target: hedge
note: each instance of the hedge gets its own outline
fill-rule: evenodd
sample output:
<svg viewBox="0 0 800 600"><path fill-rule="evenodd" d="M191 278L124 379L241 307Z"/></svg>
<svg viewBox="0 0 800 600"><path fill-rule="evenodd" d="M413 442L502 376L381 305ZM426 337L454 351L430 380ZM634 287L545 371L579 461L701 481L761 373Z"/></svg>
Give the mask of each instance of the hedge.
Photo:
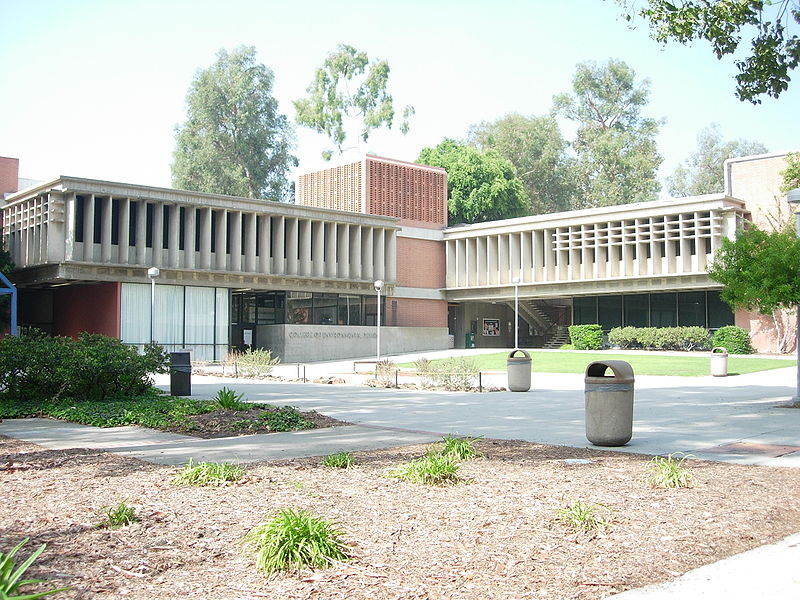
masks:
<svg viewBox="0 0 800 600"><path fill-rule="evenodd" d="M684 350L706 350L711 348L711 336L705 328L699 327L666 327L662 328L648 327L643 328L629 327L612 328L608 336L609 344L625 349Z"/></svg>
<svg viewBox="0 0 800 600"><path fill-rule="evenodd" d="M724 347L731 354L750 354L754 352L750 342L749 334L745 329L734 326L726 326L717 330L713 337L713 347Z"/></svg>
<svg viewBox="0 0 800 600"><path fill-rule="evenodd" d="M577 350L597 350L602 349L603 343L603 333L600 324L589 324L587 325L575 325L569 326L568 330L572 346Z"/></svg>

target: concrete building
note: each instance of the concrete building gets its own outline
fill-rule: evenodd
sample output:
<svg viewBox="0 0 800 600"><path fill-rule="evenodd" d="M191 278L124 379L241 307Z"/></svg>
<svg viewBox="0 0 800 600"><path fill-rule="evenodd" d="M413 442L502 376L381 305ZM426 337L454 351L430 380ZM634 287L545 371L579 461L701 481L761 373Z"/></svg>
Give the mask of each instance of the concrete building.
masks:
<svg viewBox="0 0 800 600"><path fill-rule="evenodd" d="M603 327L697 325L714 328L735 322L751 329L761 348L771 343L758 319L733 313L719 300L719 286L708 279L706 269L723 237L732 237L745 220L786 220L790 210L777 191L784 155L765 155L726 162L726 190L721 194L585 210L446 228L447 178L442 169L373 156L299 176L296 205L63 176L21 189L16 159L0 159L0 190L6 197L2 208L3 238L18 268L13 278L20 290L20 321L59 335L75 335L83 329L113 335L138 346L151 339L150 267L159 267L152 323L153 337L168 348L191 348L195 360L220 360L231 347L267 347L286 362L370 355L376 351L377 298L374 281L386 281L381 296L382 354L458 346L507 347L513 344L513 300L516 287L520 298L520 340L523 348L563 344L568 324L599 322Z"/></svg>

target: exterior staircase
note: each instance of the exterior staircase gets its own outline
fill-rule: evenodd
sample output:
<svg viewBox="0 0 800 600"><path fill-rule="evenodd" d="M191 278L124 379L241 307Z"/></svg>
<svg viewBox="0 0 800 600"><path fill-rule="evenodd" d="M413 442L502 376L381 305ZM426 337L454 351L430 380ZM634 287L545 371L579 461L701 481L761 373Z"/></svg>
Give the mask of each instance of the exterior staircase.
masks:
<svg viewBox="0 0 800 600"><path fill-rule="evenodd" d="M548 349L558 348L563 345L569 343L569 337L567 327L554 323L552 319L537 300L519 300L519 316L527 322L536 331L537 335L544 338L544 343L542 347ZM513 300L507 304L513 311L514 305Z"/></svg>

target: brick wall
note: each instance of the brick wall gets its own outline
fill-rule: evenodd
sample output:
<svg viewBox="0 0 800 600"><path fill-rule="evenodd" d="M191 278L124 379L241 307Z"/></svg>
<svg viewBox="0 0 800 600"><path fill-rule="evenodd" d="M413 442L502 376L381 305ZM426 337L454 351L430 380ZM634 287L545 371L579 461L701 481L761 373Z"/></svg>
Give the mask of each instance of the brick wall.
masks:
<svg viewBox="0 0 800 600"><path fill-rule="evenodd" d="M18 191L18 182L19 160L14 158L0 157L0 199L2 199L2 194L12 192Z"/></svg>
<svg viewBox="0 0 800 600"><path fill-rule="evenodd" d="M295 192L297 204L319 208L327 208L361 213L363 205L362 175L363 161L359 161L299 176Z"/></svg>
<svg viewBox="0 0 800 600"><path fill-rule="evenodd" d="M107 336L119 338L120 334L120 294L121 284L117 282L77 286L69 286L58 288L54 291L54 312L53 335L76 337L81 332L99 333Z"/></svg>
<svg viewBox="0 0 800 600"><path fill-rule="evenodd" d="M407 327L447 327L448 306L446 301L436 300L401 298L390 298L387 302L387 308L388 312L386 324L390 326Z"/></svg>
<svg viewBox="0 0 800 600"><path fill-rule="evenodd" d="M445 272L446 266L444 242L407 238L398 236L396 249L397 253L397 281L400 286L437 289L445 287Z"/></svg>
<svg viewBox="0 0 800 600"><path fill-rule="evenodd" d="M752 222L765 229L781 229L793 216L788 204L785 193L780 191L782 183L781 171L786 168L786 155L766 156L759 157L748 157L728 161L726 193L731 196L745 201L747 210L751 213Z"/></svg>
<svg viewBox="0 0 800 600"><path fill-rule="evenodd" d="M447 222L447 179L446 172L441 169L371 156L366 157L367 205L367 213L390 216L401 218L401 223L430 228L443 228Z"/></svg>

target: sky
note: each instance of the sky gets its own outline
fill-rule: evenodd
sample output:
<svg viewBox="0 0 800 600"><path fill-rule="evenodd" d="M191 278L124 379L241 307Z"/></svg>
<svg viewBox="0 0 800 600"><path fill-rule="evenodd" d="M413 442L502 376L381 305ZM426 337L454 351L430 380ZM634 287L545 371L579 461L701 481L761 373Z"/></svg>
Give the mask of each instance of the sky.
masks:
<svg viewBox="0 0 800 600"><path fill-rule="evenodd" d="M293 2L268 0L0 0L0 156L20 158L20 176L44 181L62 175L169 187L175 126L185 119L185 95L197 70L211 66L219 49L255 45L259 60L275 72L274 94L282 112L294 120L293 100L303 97L316 69L339 43L349 44L391 65L389 87L399 113L408 103L417 109L406 137L397 130L374 132L365 149L378 155L414 161L423 147L437 145L444 137L465 138L470 125L496 119L510 112L540 116L550 111L554 94L569 91L577 62L622 59L635 70L638 80L650 79L652 95L643 115L664 120L657 141L664 160L659 175L663 179L695 150L697 133L715 121L726 139L760 140L771 152L800 151L800 82L778 99L765 98L761 106L739 101L734 97L733 60L718 61L706 44L662 46L650 38L645 22L632 27L622 19L619 6L611 0L527 0L395 1L302 0ZM329 142L309 129L297 127L298 173L325 166L319 155Z"/></svg>

